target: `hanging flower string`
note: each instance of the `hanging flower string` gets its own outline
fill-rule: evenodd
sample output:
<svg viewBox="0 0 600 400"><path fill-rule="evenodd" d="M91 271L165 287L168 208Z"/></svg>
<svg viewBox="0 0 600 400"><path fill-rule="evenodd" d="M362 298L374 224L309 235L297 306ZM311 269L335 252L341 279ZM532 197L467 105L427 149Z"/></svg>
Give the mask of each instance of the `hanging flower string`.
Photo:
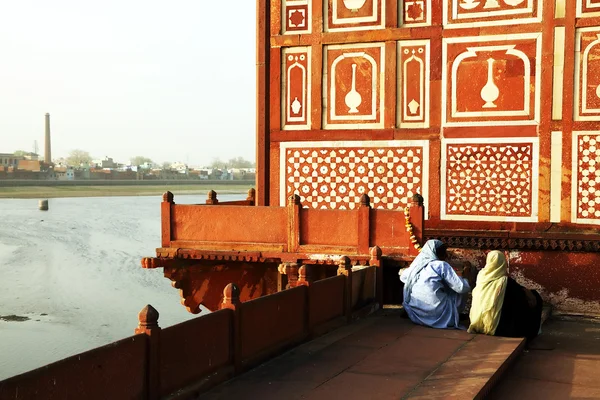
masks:
<svg viewBox="0 0 600 400"><path fill-rule="evenodd" d="M408 233L410 235L409 238L415 249L419 252L423 249L421 246L418 242L414 234L413 230L413 226L411 222L410 221L410 215L409 208L408 206L404 208L405 222L405 226Z"/></svg>

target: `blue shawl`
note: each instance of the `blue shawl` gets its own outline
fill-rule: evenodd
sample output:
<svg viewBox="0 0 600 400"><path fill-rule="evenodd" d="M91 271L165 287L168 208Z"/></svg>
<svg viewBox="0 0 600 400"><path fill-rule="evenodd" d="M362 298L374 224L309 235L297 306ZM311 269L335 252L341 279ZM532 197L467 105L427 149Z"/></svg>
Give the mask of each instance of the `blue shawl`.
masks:
<svg viewBox="0 0 600 400"><path fill-rule="evenodd" d="M426 242L418 256L414 259L409 268L409 274L403 290L404 298L404 302L409 302L413 285L414 285L421 270L425 267L432 261L438 260L436 250L444 244L439 240L434 239Z"/></svg>

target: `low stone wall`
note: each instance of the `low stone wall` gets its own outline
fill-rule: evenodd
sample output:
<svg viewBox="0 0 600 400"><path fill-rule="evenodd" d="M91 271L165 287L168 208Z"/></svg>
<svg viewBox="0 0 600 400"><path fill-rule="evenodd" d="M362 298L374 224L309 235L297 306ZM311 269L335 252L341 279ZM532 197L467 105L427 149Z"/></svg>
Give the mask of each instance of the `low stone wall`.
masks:
<svg viewBox="0 0 600 400"><path fill-rule="evenodd" d="M193 398L213 386L249 369L284 350L350 321L352 314L352 297L365 297L361 285L352 285L353 280L361 280L367 269L374 271L375 267L360 270L312 283L300 278L297 287L246 302L239 301L240 289L234 284L228 284L223 293L222 309L162 330L158 324L158 312L148 305L139 313L139 325L134 335L111 344L82 353L0 382L0 400L23 399L127 399ZM372 291L365 296L372 299L374 295ZM351 295L353 291L359 291L356 296Z"/></svg>
<svg viewBox="0 0 600 400"><path fill-rule="evenodd" d="M86 399L90 400L119 399L146 399L146 391L147 339L146 335L136 335L62 360L8 379L0 382L0 400L19 399Z"/></svg>

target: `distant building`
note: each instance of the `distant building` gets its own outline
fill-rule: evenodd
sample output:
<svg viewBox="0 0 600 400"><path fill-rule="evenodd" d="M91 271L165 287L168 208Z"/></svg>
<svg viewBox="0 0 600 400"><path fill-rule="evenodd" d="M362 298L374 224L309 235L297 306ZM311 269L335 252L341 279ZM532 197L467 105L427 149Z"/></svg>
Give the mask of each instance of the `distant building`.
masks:
<svg viewBox="0 0 600 400"><path fill-rule="evenodd" d="M18 161L17 169L27 171L40 172L46 170L46 169L43 162L38 160L30 160L22 159Z"/></svg>
<svg viewBox="0 0 600 400"><path fill-rule="evenodd" d="M176 171L180 174L185 174L186 176L189 174L189 170L188 165L180 162L176 162L171 164L170 169Z"/></svg>
<svg viewBox="0 0 600 400"><path fill-rule="evenodd" d="M75 171L73 167L67 166L69 167L55 167L54 170L55 175L57 180L68 180L70 181L75 179Z"/></svg>
<svg viewBox="0 0 600 400"><path fill-rule="evenodd" d="M19 163L19 161L23 159L23 158L24 157L16 156L12 153L0 153L0 166L7 167L17 167Z"/></svg>
<svg viewBox="0 0 600 400"><path fill-rule="evenodd" d="M109 170L118 168L118 164L114 162L113 158L107 157L106 157L102 160L96 160L92 161L92 163L96 168L103 169L107 169Z"/></svg>

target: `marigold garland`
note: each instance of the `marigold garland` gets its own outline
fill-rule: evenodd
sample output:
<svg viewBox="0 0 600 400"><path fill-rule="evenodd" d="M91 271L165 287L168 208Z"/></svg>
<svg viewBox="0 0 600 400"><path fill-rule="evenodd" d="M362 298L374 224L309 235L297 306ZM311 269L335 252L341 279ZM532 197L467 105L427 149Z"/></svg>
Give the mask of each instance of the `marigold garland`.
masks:
<svg viewBox="0 0 600 400"><path fill-rule="evenodd" d="M423 249L421 246L418 242L416 238L413 233L413 226L411 222L410 221L410 215L409 208L408 206L404 209L405 221L405 226L408 233L410 235L409 238L415 249L419 252Z"/></svg>

